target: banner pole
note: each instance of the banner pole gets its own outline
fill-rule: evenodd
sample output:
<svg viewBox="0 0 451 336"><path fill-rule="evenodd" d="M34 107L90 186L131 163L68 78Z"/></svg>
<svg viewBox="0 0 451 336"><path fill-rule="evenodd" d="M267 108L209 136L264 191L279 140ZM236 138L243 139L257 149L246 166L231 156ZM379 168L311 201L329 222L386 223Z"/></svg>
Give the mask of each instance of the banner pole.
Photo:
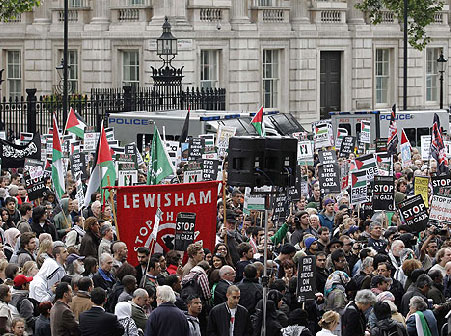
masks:
<svg viewBox="0 0 451 336"><path fill-rule="evenodd" d="M114 222L115 222L116 229L116 233L118 240L120 240L119 233L118 225L114 203L113 195L112 194L111 190L110 188L109 193L110 205L112 209ZM107 179L108 187L111 187L110 178L109 174L108 176L107 174Z"/></svg>
<svg viewBox="0 0 451 336"><path fill-rule="evenodd" d="M223 170L222 183L223 191L222 195L223 201L223 223L225 229L226 221L226 178L225 163L225 159L224 157L223 164ZM227 247L227 231L224 237L224 243Z"/></svg>

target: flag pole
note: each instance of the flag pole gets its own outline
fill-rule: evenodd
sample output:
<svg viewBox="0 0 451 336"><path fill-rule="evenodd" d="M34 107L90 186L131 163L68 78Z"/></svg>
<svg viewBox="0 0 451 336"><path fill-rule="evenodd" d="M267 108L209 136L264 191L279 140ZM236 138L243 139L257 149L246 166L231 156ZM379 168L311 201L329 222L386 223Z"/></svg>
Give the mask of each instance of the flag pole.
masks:
<svg viewBox="0 0 451 336"><path fill-rule="evenodd" d="M223 174L222 178L223 190L222 194L223 202L223 223L225 229L226 221L226 178L225 163L225 159L224 157L223 164ZM225 245L227 245L227 231L224 237L224 241Z"/></svg>
<svg viewBox="0 0 451 336"><path fill-rule="evenodd" d="M115 209L113 196L110 188L107 189L109 189L109 193L110 205L112 209L113 214L113 218L116 226L116 233L118 240L120 240L119 233L118 224L116 215L116 211ZM109 174L108 176L107 174L107 179L108 187L111 187L110 178Z"/></svg>

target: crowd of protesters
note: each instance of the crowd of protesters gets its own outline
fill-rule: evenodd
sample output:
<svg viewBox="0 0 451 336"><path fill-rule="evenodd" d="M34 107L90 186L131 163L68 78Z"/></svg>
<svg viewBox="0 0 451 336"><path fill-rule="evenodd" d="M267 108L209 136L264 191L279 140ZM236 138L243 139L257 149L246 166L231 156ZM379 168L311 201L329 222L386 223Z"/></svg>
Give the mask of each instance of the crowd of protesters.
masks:
<svg viewBox="0 0 451 336"><path fill-rule="evenodd" d="M304 172L308 177L308 193L292 204L290 214L282 223L268 220L268 234L266 238L260 213L243 209L243 190L227 186L225 204L221 198L217 205L217 235L214 249L210 251L197 242L189 245L185 253L172 250L163 253L155 252L144 246L137 249L137 260L129 260L127 244L117 240L116 226L128 223L115 223L112 213L113 204L101 205L100 194L92 194L92 203L82 212L77 202L70 173L66 176L67 192L59 203L50 190L45 197L28 203L20 169L3 170L0 183L0 334L19 335L116 335L223 336L260 335L262 326L268 336L328 336L393 336L448 336L447 322L451 305L451 248L449 227L429 227L418 234L402 223L397 213L368 213L361 207L351 207L346 192L337 197L321 195L315 167L307 167ZM299 259L314 254L316 264L314 300L300 301L297 294ZM418 158L411 168L402 169L397 161L394 165L396 180L396 203L413 194L412 177L422 173L423 163ZM265 266L269 275L266 305L266 322L263 326L263 291L262 278ZM268 261L264 266L264 240L266 239ZM434 166L430 165L429 174L434 174Z"/></svg>

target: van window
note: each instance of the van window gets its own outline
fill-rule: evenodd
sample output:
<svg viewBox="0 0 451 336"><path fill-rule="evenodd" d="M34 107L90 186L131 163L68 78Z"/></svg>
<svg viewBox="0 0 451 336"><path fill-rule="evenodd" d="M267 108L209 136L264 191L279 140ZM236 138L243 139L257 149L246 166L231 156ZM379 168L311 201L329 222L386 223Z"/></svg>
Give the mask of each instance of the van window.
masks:
<svg viewBox="0 0 451 336"><path fill-rule="evenodd" d="M351 125L349 124L340 124L339 123L338 128L343 128L347 130L348 131L348 135L352 135Z"/></svg>
<svg viewBox="0 0 451 336"><path fill-rule="evenodd" d="M404 131L412 147L416 147L416 142L417 144L416 137L416 129L414 128L404 128Z"/></svg>
<svg viewBox="0 0 451 336"><path fill-rule="evenodd" d="M416 140L417 138L417 143L420 144L421 142L421 136L427 135L431 135L430 128L424 127L426 128L417 128L417 135Z"/></svg>

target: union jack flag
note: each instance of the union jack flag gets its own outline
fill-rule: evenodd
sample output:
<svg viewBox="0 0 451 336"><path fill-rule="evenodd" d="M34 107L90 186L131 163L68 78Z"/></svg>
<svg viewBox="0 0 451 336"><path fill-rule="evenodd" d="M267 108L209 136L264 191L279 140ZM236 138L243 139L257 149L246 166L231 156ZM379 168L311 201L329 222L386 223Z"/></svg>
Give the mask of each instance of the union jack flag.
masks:
<svg viewBox="0 0 451 336"><path fill-rule="evenodd" d="M389 132L387 146L387 153L391 155L393 154L397 154L398 140L397 128L396 121L396 104L394 104L392 108L391 118L389 128Z"/></svg>
<svg viewBox="0 0 451 336"><path fill-rule="evenodd" d="M438 116L435 112L434 115L432 130L432 135L430 149L431 156L437 161L437 174L448 173L448 162L446 156L442 133L440 126L440 121Z"/></svg>

